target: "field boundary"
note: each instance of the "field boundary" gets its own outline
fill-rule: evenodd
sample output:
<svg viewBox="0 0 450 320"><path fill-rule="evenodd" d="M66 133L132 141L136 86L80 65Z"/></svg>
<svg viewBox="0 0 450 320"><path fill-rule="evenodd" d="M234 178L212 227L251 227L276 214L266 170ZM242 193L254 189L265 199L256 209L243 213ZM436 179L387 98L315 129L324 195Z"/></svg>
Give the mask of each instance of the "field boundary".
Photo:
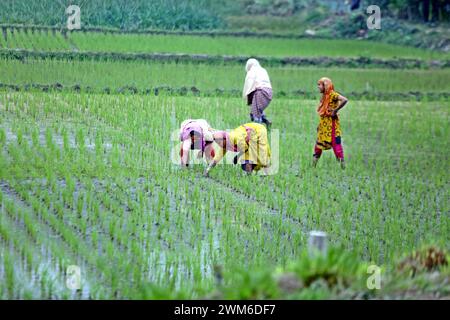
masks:
<svg viewBox="0 0 450 320"><path fill-rule="evenodd" d="M333 37L324 35L315 35L288 33L257 32L253 31L234 31L216 30L200 31L192 30L188 31L155 29L148 29L136 30L138 29L127 30L115 28L103 27L84 27L79 30L68 30L65 25L58 26L36 25L12 24L0 24L0 28L5 29L22 30L26 32L43 31L52 32L54 33L59 32L66 38L67 34L81 32L85 33L88 32L102 33L119 34L159 35L177 35L213 37L222 36L242 37L267 38L290 39L333 39Z"/></svg>
<svg viewBox="0 0 450 320"><path fill-rule="evenodd" d="M126 85L119 87L94 88L89 86L82 86L78 84L70 85L64 85L60 83L43 84L37 83L15 84L0 83L0 91L12 91L19 92L23 91L30 92L40 91L45 92L64 92L87 93L110 94L125 94L138 95L187 96L210 97L240 97L241 91L237 89L224 89L218 88L210 90L201 90L194 86L190 87L177 87L163 86L144 88L138 88L132 85ZM450 101L450 92L422 92L418 91L400 92L389 92L391 93L378 92L360 91L362 92L345 92L345 95L351 96L355 100L380 101L420 101L424 100L431 101ZM309 100L317 99L317 92L309 91L296 90L294 91L278 91L273 95L277 98L299 98Z"/></svg>
<svg viewBox="0 0 450 320"><path fill-rule="evenodd" d="M88 60L101 61L153 61L183 63L191 63L231 65L241 65L245 63L249 57L245 56L219 55L197 54L171 53L130 53L108 52L76 51L43 51L23 49L0 49L0 58L9 59L13 59L22 61L29 58L36 59L46 59L78 61ZM400 69L435 69L450 68L450 60L426 60L401 58L397 59L383 59L364 57L349 58L329 57L260 57L256 56L255 58L265 65L270 66L305 66L328 67L351 68L377 68Z"/></svg>

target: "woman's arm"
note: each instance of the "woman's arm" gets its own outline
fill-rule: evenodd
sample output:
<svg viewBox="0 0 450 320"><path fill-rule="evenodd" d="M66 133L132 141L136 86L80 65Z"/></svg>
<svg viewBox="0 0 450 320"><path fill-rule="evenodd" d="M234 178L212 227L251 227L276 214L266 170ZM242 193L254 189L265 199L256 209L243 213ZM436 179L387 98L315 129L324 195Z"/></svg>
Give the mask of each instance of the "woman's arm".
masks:
<svg viewBox="0 0 450 320"><path fill-rule="evenodd" d="M189 152L191 144L191 140L189 138L188 140L184 140L182 143L180 152L181 160L181 165L182 167L186 167L188 166L189 156Z"/></svg>
<svg viewBox="0 0 450 320"><path fill-rule="evenodd" d="M332 115L333 117L337 116L338 111L340 110L347 104L348 100L347 98L341 95L339 95L338 99L339 103L339 107L332 111Z"/></svg>
<svg viewBox="0 0 450 320"><path fill-rule="evenodd" d="M217 163L214 159L208 166L205 170L203 175L205 176L203 177L209 177L209 171L216 166Z"/></svg>
<svg viewBox="0 0 450 320"><path fill-rule="evenodd" d="M209 176L209 171L216 166L216 164L220 162L226 153L227 152L226 148L220 148L215 156L213 160L204 171L204 176L207 177Z"/></svg>
<svg viewBox="0 0 450 320"><path fill-rule="evenodd" d="M215 151L213 147L213 143L207 143L205 147L204 153L205 153L206 160L208 164L212 161L215 156Z"/></svg>
<svg viewBox="0 0 450 320"><path fill-rule="evenodd" d="M235 165L237 164L239 159L244 153L244 151L239 151L239 152L233 159L233 164Z"/></svg>

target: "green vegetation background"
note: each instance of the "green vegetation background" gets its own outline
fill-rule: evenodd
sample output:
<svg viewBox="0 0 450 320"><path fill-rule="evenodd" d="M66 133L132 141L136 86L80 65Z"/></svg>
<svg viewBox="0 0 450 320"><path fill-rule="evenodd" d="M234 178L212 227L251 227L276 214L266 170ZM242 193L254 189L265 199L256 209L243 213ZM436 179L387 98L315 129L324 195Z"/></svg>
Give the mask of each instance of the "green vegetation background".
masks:
<svg viewBox="0 0 450 320"><path fill-rule="evenodd" d="M86 1L50 0L5 0L0 2L0 24L28 24L59 26L65 26L67 19L65 9L72 4L80 5L82 27L106 27L127 30L159 29L168 30L230 30L267 31L274 33L303 34L326 36L332 38L365 38L380 41L446 51L450 50L450 34L449 30L450 6L447 0L420 1L416 0L378 0L370 1L362 0L359 9L350 12L350 6L343 0L225 0L221 1L205 0L113 0L109 1L95 0ZM368 15L365 10L369 4L379 5L382 13L382 30L367 30L366 22Z"/></svg>

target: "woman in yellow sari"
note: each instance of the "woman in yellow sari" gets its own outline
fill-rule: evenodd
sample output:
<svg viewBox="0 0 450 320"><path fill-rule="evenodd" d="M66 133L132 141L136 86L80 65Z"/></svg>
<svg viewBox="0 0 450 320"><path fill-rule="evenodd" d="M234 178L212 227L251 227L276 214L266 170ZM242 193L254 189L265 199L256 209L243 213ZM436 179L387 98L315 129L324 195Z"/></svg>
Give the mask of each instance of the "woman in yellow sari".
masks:
<svg viewBox="0 0 450 320"><path fill-rule="evenodd" d="M322 93L322 97L317 109L320 119L317 131L317 138L314 150L313 165L315 167L321 155L323 150L333 149L334 153L342 168L345 168L344 161L344 155L341 138L341 132L340 123L338 115L338 111L344 107L347 103L348 99L336 92L332 82L329 78L324 77L318 80L318 90Z"/></svg>
<svg viewBox="0 0 450 320"><path fill-rule="evenodd" d="M268 140L266 126L256 123L246 123L229 132L223 131L217 131L213 134L214 140L220 147L213 160L205 171L204 175L209 176L209 171L219 163L228 151L238 152L238 155L234 157L234 164L237 164L239 158L243 155L243 159L241 159L241 168L248 173L255 171L259 171L262 168L268 168L270 165L271 152Z"/></svg>

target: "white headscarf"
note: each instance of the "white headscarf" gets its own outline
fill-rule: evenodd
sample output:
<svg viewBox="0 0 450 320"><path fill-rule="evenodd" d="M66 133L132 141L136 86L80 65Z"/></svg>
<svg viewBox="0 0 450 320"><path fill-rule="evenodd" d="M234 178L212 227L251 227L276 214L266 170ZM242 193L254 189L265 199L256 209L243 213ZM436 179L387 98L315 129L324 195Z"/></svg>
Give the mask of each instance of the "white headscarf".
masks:
<svg viewBox="0 0 450 320"><path fill-rule="evenodd" d="M245 69L247 73L243 90L243 97L246 98L248 94L259 88L272 88L269 76L266 70L260 66L259 62L256 59L252 58L247 61Z"/></svg>

